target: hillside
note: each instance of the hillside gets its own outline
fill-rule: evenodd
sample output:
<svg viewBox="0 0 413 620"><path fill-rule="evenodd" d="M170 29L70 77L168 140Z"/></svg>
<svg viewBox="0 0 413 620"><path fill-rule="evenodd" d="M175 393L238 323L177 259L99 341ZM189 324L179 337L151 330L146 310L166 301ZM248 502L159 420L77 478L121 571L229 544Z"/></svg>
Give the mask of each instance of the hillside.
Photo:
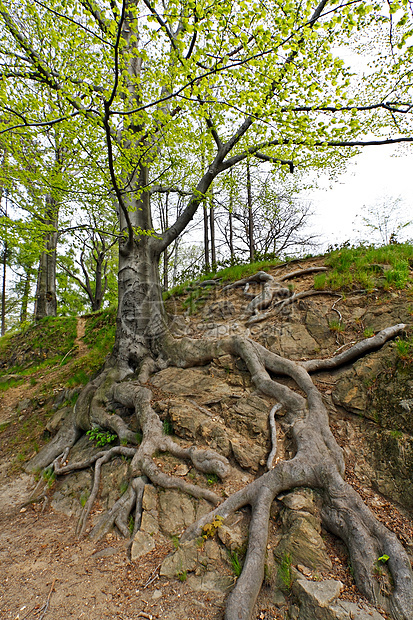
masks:
<svg viewBox="0 0 413 620"><path fill-rule="evenodd" d="M101 367L114 339L115 310L85 317L49 320L0 341L0 502L1 506L0 555L2 562L0 612L2 620L33 618L44 612L46 618L150 618L202 620L223 618L224 603L240 572L246 549L251 511L244 507L227 520L208 522L198 543L178 541L183 531L211 509L206 500L192 498L182 492L146 484L142 492L142 518L138 532L132 519L127 524L134 536L131 546L120 534L118 527L95 540L74 537L76 523L89 497L92 483L92 467L57 477L44 471L38 480L24 472L24 465L54 436L74 406L80 390ZM330 358L392 326L403 324L395 337L339 367L314 372L311 376L323 399L334 438L342 449L346 464L345 477L378 519L394 532L413 560L413 341L412 336L413 292L412 283L413 247L394 246L373 255L344 249L327 256L235 271L179 289L165 301L175 336L209 340L234 335L245 335L280 356L296 361ZM273 444L269 414L275 402L255 388L244 361L227 353L202 366L183 368L167 367L150 377L151 405L163 423L163 433L186 451L193 445L216 452L230 462L231 475L221 480L216 474L201 474L189 461L167 452L156 452L152 457L159 469L225 499L265 472ZM391 618L379 604L374 612L356 586L346 546L321 524L324 518L321 493L304 486L279 495L272 504L264 580L254 611L254 619ZM86 532L96 527L103 512L111 509L128 488L128 456L121 455L104 465L99 494L86 523ZM282 409L276 413L277 448L273 463L291 460L297 450L286 413ZM83 435L72 449L68 459L72 463L89 457L104 448L121 443L97 429L94 441ZM260 269L281 283L269 307L261 309L267 279L235 286L228 281L247 278ZM376 577L383 602L393 586L384 555L377 558ZM277 380L289 388L293 380L277 376ZM131 428L136 434L141 431L132 419ZM258 306L251 312L245 312L249 303Z"/></svg>

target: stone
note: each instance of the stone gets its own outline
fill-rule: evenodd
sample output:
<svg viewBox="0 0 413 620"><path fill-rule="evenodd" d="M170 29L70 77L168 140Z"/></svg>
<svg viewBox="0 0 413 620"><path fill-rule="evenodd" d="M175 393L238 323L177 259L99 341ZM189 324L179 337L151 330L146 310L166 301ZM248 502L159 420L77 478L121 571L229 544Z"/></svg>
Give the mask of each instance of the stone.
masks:
<svg viewBox="0 0 413 620"><path fill-rule="evenodd" d="M226 396L230 396L232 392L230 386L225 382L220 379L213 377L203 370L191 368L187 369L168 367L151 378L151 383L165 392L181 396L185 396L196 397L199 402L203 403L210 402L212 393L217 403L218 401Z"/></svg>
<svg viewBox="0 0 413 620"><path fill-rule="evenodd" d="M253 439L257 439L257 435L266 438L269 434L269 430L268 417L271 406L268 401L254 393L244 397L240 398L233 408L231 412L223 412L227 426L234 427L240 434L249 436Z"/></svg>
<svg viewBox="0 0 413 620"><path fill-rule="evenodd" d="M300 608L298 620L384 620L382 616L373 608L367 605L358 605L349 601L337 600L342 591L344 586L340 581L332 580L324 580L320 582L309 581L303 578L298 578L293 585L293 592L298 602Z"/></svg>
<svg viewBox="0 0 413 620"><path fill-rule="evenodd" d="M284 325L280 333L280 346L283 357L284 356L291 359L301 359L304 357L308 357L313 356L320 351L320 346L316 340L312 337L304 325L298 323L291 325Z"/></svg>
<svg viewBox="0 0 413 620"><path fill-rule="evenodd" d="M188 495L174 490L166 490L159 493L159 524L163 533L170 536L179 535L190 525L195 521L195 509Z"/></svg>
<svg viewBox="0 0 413 620"><path fill-rule="evenodd" d="M49 420L46 426L46 430L53 435L56 433L66 416L72 411L72 407L63 407L57 411L53 417Z"/></svg>
<svg viewBox="0 0 413 620"><path fill-rule="evenodd" d="M25 410L29 408L31 404L31 400L27 398L26 399L22 399L19 403L17 407L17 412L20 412Z"/></svg>
<svg viewBox="0 0 413 620"><path fill-rule="evenodd" d="M242 438L241 436L237 438L232 438L230 441L231 446L235 459L242 468L254 472L258 471L263 460L265 461L266 451L261 447L259 445Z"/></svg>
<svg viewBox="0 0 413 620"><path fill-rule="evenodd" d="M160 569L160 575L170 578L176 577L180 574L190 571L195 571L197 564L199 550L195 541L191 541L187 541L181 544L175 552L167 556L163 562Z"/></svg>
<svg viewBox="0 0 413 620"><path fill-rule="evenodd" d="M248 536L249 520L245 514L236 513L225 520L223 524L217 530L218 537L228 550L234 552L238 552L245 549L248 541Z"/></svg>
<svg viewBox="0 0 413 620"><path fill-rule="evenodd" d="M282 526L282 536L274 552L275 558L280 563L284 557L289 556L292 565L302 565L313 570L319 571L331 569L331 561L327 553L324 542L320 534L321 530L321 522L318 515L304 510L292 510L288 508L284 508L281 512ZM293 493L289 499L291 504L302 505L300 493ZM301 496L308 501L311 497L311 493L307 496ZM312 512L316 513L316 507L311 505ZM294 502L293 496L297 496ZM283 501L285 501L288 496L286 496Z"/></svg>
<svg viewBox="0 0 413 620"><path fill-rule="evenodd" d="M193 590L198 591L226 593L233 587L235 581L234 577L220 575L215 572L207 572L199 577L192 575L188 578L187 583Z"/></svg>
<svg viewBox="0 0 413 620"><path fill-rule="evenodd" d="M134 561L150 552L154 549L156 545L154 540L152 536L146 532L138 531L135 536L131 548L131 560Z"/></svg>

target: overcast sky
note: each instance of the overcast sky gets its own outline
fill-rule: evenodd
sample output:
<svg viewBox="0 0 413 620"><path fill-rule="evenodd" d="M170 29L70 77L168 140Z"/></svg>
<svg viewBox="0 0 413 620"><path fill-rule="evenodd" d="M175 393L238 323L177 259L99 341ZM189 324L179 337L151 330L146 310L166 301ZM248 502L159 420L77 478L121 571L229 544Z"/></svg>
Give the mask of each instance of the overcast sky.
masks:
<svg viewBox="0 0 413 620"><path fill-rule="evenodd" d="M385 196L395 199L400 196L403 201L405 221L413 220L413 144L402 149L394 146L365 147L361 154L350 161L346 172L339 177L338 181L332 184L326 176L319 178L319 189L304 194L312 201L314 214L313 225L322 238L323 248L349 239L353 241L361 239L357 231L361 227L355 220L364 205L373 205L381 202ZM413 239L413 225L400 234L399 240ZM364 237L368 238L366 231Z"/></svg>

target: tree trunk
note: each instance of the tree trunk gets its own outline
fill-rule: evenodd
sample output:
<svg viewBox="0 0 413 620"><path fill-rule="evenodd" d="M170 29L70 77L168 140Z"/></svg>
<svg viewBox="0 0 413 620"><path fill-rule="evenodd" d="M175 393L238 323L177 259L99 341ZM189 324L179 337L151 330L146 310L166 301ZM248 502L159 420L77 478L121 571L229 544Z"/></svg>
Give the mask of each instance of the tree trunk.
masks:
<svg viewBox="0 0 413 620"><path fill-rule="evenodd" d="M249 163L247 161L247 193L248 215L248 238L250 258L250 263L254 262L255 253L254 240L253 212L252 207L252 203L251 180Z"/></svg>
<svg viewBox="0 0 413 620"><path fill-rule="evenodd" d="M28 303L30 291L31 280L31 276L29 272L26 272L22 297L20 315L20 322L23 323L27 321L28 309Z"/></svg>
<svg viewBox="0 0 413 620"><path fill-rule="evenodd" d="M6 327L6 323L5 325L6 317L6 280L8 249L7 241L4 243L3 258L3 269L2 292L2 298L1 321L1 336L5 335Z"/></svg>
<svg viewBox="0 0 413 620"><path fill-rule="evenodd" d="M216 270L216 256L215 233L215 216L213 200L213 196L211 197L210 216L210 225L211 247L211 266L212 270Z"/></svg>
<svg viewBox="0 0 413 620"><path fill-rule="evenodd" d="M208 219L208 206L204 200L203 207L203 211L204 233L204 264L205 272L210 272L209 247L209 242Z"/></svg>
<svg viewBox="0 0 413 620"><path fill-rule="evenodd" d="M54 229L45 234L45 240L44 249L41 254L39 264L38 276L35 307L35 320L37 321L48 316L56 316L57 312L56 281L56 253L58 237L57 228L58 207L55 199L49 195L46 198L46 212L45 223Z"/></svg>

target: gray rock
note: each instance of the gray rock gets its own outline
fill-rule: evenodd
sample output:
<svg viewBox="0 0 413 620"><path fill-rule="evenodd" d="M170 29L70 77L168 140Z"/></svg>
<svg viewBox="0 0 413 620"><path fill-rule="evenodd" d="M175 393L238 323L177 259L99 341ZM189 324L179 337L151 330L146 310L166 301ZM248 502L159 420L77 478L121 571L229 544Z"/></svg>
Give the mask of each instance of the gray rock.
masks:
<svg viewBox="0 0 413 620"><path fill-rule="evenodd" d="M163 562L160 569L160 575L170 578L175 577L196 569L197 566L199 549L194 540L183 542L174 553L167 556Z"/></svg>
<svg viewBox="0 0 413 620"><path fill-rule="evenodd" d="M201 591L222 593L226 593L233 587L235 580L233 577L227 576L221 576L214 572L207 572L199 577L192 575L188 578L188 584L194 591Z"/></svg>
<svg viewBox="0 0 413 620"><path fill-rule="evenodd" d="M186 494L173 490L167 490L159 492L159 522L162 532L167 535L179 535L190 525L195 521L195 509L190 499Z"/></svg>
<svg viewBox="0 0 413 620"><path fill-rule="evenodd" d="M298 620L384 620L382 616L371 607L366 605L360 606L354 603L347 601L337 600L344 586L340 581L330 580L326 580L319 582L314 582L301 578L294 582L293 588L293 592L297 599L300 609Z"/></svg>
<svg viewBox="0 0 413 620"><path fill-rule="evenodd" d="M138 531L135 536L131 548L131 560L134 561L139 558L153 550L156 547L155 542L152 536L146 532Z"/></svg>

